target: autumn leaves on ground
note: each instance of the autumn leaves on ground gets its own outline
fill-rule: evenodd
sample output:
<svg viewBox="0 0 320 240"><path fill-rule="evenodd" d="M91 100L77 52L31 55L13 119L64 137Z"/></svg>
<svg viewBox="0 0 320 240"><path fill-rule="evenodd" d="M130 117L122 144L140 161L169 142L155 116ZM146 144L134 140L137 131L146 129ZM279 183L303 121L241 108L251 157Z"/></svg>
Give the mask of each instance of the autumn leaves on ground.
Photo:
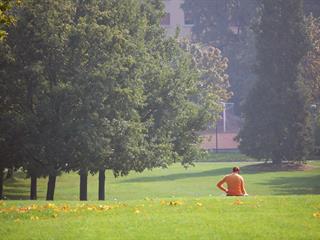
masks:
<svg viewBox="0 0 320 240"><path fill-rule="evenodd" d="M320 162L309 162L309 169L275 172L260 171L259 168L253 168L253 163L236 163L243 169L242 174L246 180L249 197L225 197L214 187L217 180L229 172L234 163L197 163L195 167L185 169L179 165L174 165L167 169L156 169L139 174L135 173L123 178L114 179L111 174L107 172L107 201L92 201L97 199L97 177L93 176L89 180L89 202L67 201L78 197L78 174L65 174L58 178L56 201L52 202L38 201L24 201L14 200L0 202L0 221L3 223L0 232L4 239L273 239L320 239L320 234L318 230L320 222L320 198L319 193L320 185ZM5 184L5 194L10 193L13 197L12 186L16 185L16 195L22 197L28 190L28 180L18 175L14 181L10 181ZM39 182L39 199L44 199L45 179Z"/></svg>

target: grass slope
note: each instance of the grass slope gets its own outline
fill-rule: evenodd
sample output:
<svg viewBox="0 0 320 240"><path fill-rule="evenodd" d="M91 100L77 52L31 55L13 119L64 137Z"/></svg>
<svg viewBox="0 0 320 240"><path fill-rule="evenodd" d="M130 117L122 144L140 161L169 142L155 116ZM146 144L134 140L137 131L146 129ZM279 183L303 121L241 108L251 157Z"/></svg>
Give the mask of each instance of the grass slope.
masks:
<svg viewBox="0 0 320 240"><path fill-rule="evenodd" d="M132 173L128 176L115 179L110 171L107 172L106 187L107 200L118 200L120 201L144 199L145 197L154 198L220 196L223 194L214 186L223 175L228 174L233 166L237 165L241 167L243 175L246 181L246 186L247 190L250 195L263 195L320 194L320 162L313 162L310 164L316 168L306 171L287 171L265 172L254 171L249 167L254 163L196 163L196 166L185 169L178 164L176 164L167 169L155 169L151 171L146 171L142 173ZM70 174L64 174L57 179L55 198L57 200L78 200L79 194L79 176L75 173ZM8 199L28 199L29 193L29 180L24 178L23 174L16 174L16 178L5 182L4 193ZM88 192L89 200L97 200L98 176L89 176ZM46 179L41 178L38 183L38 191L39 199L45 199L46 187Z"/></svg>

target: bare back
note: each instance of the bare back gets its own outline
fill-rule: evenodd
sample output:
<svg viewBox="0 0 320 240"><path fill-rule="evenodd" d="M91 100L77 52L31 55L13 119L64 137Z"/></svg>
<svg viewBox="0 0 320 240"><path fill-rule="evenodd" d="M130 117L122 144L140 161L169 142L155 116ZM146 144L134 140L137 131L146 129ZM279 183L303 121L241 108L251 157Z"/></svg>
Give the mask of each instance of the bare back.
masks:
<svg viewBox="0 0 320 240"><path fill-rule="evenodd" d="M244 189L244 182L243 178L239 174L233 173L228 175L227 175L217 184L220 185L226 183L228 187L227 195L240 196L245 194L246 193Z"/></svg>

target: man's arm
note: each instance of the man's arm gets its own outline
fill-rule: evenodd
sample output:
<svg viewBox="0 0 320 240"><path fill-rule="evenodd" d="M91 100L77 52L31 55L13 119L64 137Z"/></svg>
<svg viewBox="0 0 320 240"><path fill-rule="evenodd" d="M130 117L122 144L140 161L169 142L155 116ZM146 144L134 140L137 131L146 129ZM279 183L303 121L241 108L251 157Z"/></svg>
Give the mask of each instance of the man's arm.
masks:
<svg viewBox="0 0 320 240"><path fill-rule="evenodd" d="M247 195L247 193L245 189L245 185L244 180L245 179L241 178L241 191L243 195Z"/></svg>
<svg viewBox="0 0 320 240"><path fill-rule="evenodd" d="M220 189L226 193L228 193L228 190L227 189L223 187L223 184L226 182L225 177L220 181L218 182L216 186Z"/></svg>

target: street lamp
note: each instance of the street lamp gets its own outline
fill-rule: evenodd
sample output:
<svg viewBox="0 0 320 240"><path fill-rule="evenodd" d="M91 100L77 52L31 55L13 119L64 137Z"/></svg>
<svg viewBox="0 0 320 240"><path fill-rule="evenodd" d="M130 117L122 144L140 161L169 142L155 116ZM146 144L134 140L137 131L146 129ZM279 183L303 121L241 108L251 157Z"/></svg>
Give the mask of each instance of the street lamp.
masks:
<svg viewBox="0 0 320 240"><path fill-rule="evenodd" d="M227 128L226 123L226 110L232 108L233 108L234 104L234 103L221 102L221 103L223 106L223 131L226 132L226 126Z"/></svg>

